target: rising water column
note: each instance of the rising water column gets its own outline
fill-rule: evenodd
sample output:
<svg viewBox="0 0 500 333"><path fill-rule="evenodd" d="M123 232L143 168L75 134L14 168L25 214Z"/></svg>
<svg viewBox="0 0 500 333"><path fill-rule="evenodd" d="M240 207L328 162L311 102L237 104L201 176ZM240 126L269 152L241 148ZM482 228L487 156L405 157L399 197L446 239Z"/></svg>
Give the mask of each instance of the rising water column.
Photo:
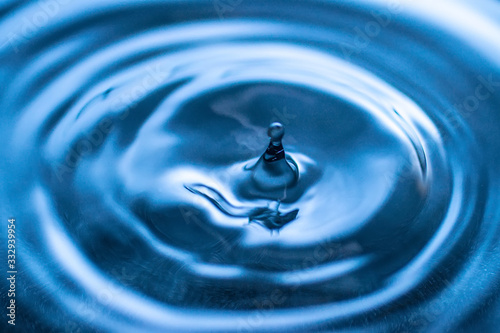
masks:
<svg viewBox="0 0 500 333"><path fill-rule="evenodd" d="M298 168L294 161L286 157L284 148L282 143L282 139L285 133L284 126L278 122L273 122L268 129L268 135L270 138L270 142L265 152L258 161L252 168L252 180L259 189L265 191L274 191L291 187L296 184L298 177Z"/></svg>

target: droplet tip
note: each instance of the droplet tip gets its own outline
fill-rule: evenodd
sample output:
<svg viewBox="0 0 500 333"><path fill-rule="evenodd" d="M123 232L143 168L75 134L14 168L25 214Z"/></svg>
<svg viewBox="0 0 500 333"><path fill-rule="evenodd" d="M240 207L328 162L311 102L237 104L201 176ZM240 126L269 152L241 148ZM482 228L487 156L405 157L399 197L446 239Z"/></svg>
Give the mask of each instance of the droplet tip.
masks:
<svg viewBox="0 0 500 333"><path fill-rule="evenodd" d="M268 129L268 135L271 139L273 141L279 141L283 138L285 131L284 127L281 123L277 122L275 122L271 124Z"/></svg>

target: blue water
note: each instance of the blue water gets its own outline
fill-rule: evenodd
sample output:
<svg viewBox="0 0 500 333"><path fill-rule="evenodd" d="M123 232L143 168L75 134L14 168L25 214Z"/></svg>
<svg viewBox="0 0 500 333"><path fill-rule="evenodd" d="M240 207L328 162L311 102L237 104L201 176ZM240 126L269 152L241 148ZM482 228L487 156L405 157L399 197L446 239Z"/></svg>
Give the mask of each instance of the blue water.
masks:
<svg viewBox="0 0 500 333"><path fill-rule="evenodd" d="M50 0L44 1L4 1L0 6L0 181L1 219L16 218L18 330L25 332L290 332L321 331L372 332L496 332L500 318L500 6L497 1L229 1ZM298 180L283 187L256 185L252 169L268 146L267 127L278 120L287 129L283 141L288 160L296 162ZM7 227L2 227L2 256L6 256ZM7 302L5 281L2 285L2 305ZM2 327L9 328L3 313Z"/></svg>

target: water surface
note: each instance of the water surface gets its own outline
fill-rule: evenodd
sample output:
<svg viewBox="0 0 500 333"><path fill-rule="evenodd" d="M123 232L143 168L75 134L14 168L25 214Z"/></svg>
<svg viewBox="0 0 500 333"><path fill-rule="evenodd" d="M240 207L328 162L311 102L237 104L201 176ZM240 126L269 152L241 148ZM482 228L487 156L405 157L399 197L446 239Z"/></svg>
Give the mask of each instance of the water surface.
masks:
<svg viewBox="0 0 500 333"><path fill-rule="evenodd" d="M400 1L127 1L4 2L0 7L1 146L2 218L17 217L19 327L26 331L149 331L153 332L306 331L482 331L493 332L500 320L499 182L500 138L500 7L495 1ZM252 191L245 167L257 161L269 143L267 127L276 120L287 128L282 144L299 169L298 182L284 191ZM250 223L256 208L261 219L271 212L297 212L281 229L273 233L262 223ZM194 184L227 201L226 212L209 199L185 188Z"/></svg>

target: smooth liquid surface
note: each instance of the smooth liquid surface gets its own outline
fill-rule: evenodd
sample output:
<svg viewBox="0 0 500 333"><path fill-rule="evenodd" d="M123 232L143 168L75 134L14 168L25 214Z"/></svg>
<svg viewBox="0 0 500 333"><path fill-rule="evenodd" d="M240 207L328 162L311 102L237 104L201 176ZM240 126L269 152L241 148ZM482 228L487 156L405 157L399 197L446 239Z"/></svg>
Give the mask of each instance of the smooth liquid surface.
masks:
<svg viewBox="0 0 500 333"><path fill-rule="evenodd" d="M222 10L209 1L131 1L121 5L101 0L62 5L46 24L30 32L23 19L33 20L41 8L35 4L5 6L0 27L3 36L15 36L0 48L2 131L7 144L2 145L2 213L17 218L23 286L17 297L31 320L50 328L82 327L101 330L206 331L290 331L346 329L373 331L450 329L469 326L487 328L499 319L499 220L500 78L498 9L481 2L475 9L460 2L410 4L393 8L382 2L307 2L291 5L287 2L248 1ZM282 212L300 211L277 235L248 220L248 212L264 207L275 208L276 195L266 197L248 190L241 170L259 157L268 143L266 127L275 120L286 125L285 147L301 171L299 183L279 199ZM210 201L185 189L185 184L203 184L217 190L232 205L234 216L224 214Z"/></svg>

